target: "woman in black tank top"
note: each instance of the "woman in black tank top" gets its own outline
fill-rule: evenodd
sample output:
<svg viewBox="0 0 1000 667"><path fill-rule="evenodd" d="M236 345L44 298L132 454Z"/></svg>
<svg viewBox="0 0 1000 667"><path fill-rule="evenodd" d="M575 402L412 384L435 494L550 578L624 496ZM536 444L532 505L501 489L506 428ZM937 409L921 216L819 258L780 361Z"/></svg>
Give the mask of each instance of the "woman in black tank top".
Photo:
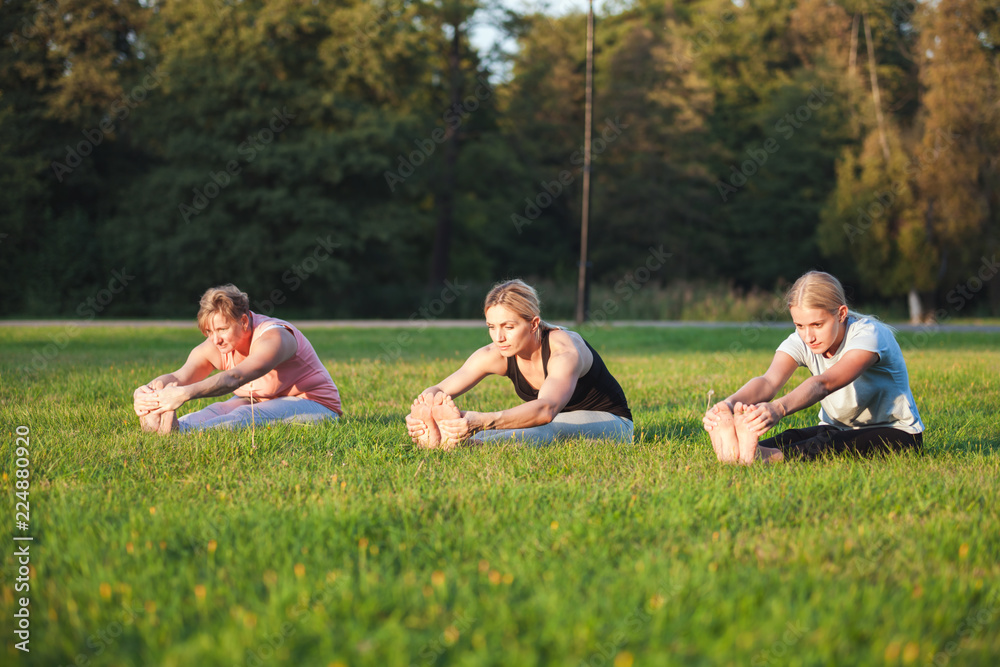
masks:
<svg viewBox="0 0 1000 667"><path fill-rule="evenodd" d="M439 383L424 390L415 400L406 421L409 435L421 446L448 448L471 438L478 441L513 439L540 444L567 438L586 437L631 442L633 429L632 418L624 392L597 352L576 333L551 326L540 319L538 296L533 288L518 279L495 285L487 296L484 307L488 328L493 342L473 353L460 369ZM516 394L525 402L513 408L492 412L460 411L452 399L472 388L488 375L507 376L513 383Z"/></svg>

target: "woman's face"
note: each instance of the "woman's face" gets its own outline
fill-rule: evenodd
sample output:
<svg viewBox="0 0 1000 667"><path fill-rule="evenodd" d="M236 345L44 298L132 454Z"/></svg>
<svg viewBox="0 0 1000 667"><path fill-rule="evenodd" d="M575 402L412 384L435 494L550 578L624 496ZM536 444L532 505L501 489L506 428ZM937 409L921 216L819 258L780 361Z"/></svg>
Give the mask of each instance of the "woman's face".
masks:
<svg viewBox="0 0 1000 667"><path fill-rule="evenodd" d="M538 345L534 332L541 318L535 317L531 322L527 321L517 314L500 305L495 305L486 310L486 319L489 332L493 342L502 356L509 357L525 351L532 351Z"/></svg>
<svg viewBox="0 0 1000 667"><path fill-rule="evenodd" d="M226 354L235 350L244 351L242 343L249 340L252 335L249 329L249 318L245 315L235 322L226 318L223 314L216 312L210 318L206 335L214 343L221 354Z"/></svg>
<svg viewBox="0 0 1000 667"><path fill-rule="evenodd" d="M811 351L829 358L836 353L843 341L846 331L846 321L848 310L847 305L843 305L836 311L832 312L821 309L807 309L795 306L790 307L790 313L798 334Z"/></svg>

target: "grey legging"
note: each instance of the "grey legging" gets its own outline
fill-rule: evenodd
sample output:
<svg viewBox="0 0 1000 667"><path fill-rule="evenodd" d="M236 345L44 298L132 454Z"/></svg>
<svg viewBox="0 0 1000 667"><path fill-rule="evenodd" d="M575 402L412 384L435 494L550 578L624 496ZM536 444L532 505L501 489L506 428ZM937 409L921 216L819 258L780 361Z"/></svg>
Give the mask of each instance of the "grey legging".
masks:
<svg viewBox="0 0 1000 667"><path fill-rule="evenodd" d="M252 411L249 399L242 397L233 397L228 400L215 403L201 410L179 417L179 431L202 430L216 428L241 428L249 426L252 421L258 425L270 422L299 423L312 423L324 420L335 420L339 418L335 412L314 401L299 397L286 396L255 402Z"/></svg>
<svg viewBox="0 0 1000 667"><path fill-rule="evenodd" d="M633 421L606 412L586 411L560 412L549 424L530 428L518 429L506 429L483 431L474 436L473 440L482 442L513 439L536 445L549 444L561 439L570 439L578 437L609 440L631 444L633 436Z"/></svg>

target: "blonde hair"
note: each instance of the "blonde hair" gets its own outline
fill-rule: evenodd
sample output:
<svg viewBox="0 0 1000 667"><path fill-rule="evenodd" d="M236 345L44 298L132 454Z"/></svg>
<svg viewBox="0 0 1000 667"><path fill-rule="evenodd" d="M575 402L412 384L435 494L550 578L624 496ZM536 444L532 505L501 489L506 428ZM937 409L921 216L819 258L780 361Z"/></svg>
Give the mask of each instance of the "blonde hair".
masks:
<svg viewBox="0 0 1000 667"><path fill-rule="evenodd" d="M843 286L838 279L829 273L818 271L809 271L798 278L788 291L786 295L786 304L788 308L795 307L806 309L820 309L835 314L841 306L848 306L848 316L855 319L868 318L877 319L870 315L862 314L850 309Z"/></svg>
<svg viewBox="0 0 1000 667"><path fill-rule="evenodd" d="M200 306L197 318L199 329L205 334L210 324L209 320L217 313L221 314L230 321L236 323L245 315L250 316L250 304L248 295L240 290L232 283L210 288L200 298Z"/></svg>
<svg viewBox="0 0 1000 667"><path fill-rule="evenodd" d="M539 316L540 322L535 334L537 340L541 339L542 332L560 328L549 324L540 319L540 300L535 289L520 279L513 279L495 284L488 293L484 301L484 317L487 310L495 306L502 306L529 322Z"/></svg>

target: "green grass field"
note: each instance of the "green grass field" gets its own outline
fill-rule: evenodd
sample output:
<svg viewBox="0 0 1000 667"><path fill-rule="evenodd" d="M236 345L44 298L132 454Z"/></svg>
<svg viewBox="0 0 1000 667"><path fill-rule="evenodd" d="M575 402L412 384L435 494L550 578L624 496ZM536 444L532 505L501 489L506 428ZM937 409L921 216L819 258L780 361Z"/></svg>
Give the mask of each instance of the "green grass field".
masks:
<svg viewBox="0 0 1000 667"><path fill-rule="evenodd" d="M990 665L1000 662L1000 376L996 334L901 334L915 396L928 430L923 455L736 468L717 464L700 423L709 388L722 396L765 367L787 330L593 329L585 334L623 384L636 417L636 441L630 448L580 440L538 450L512 444L444 453L415 450L406 438L403 418L415 394L457 366L487 336L484 330L425 331L325 329L305 331L341 389L346 415L340 423L315 427L280 426L248 431L161 437L140 433L130 394L141 382L178 366L201 335L191 330L107 328L0 328L0 456L7 541L0 609L3 665L513 665ZM16 428L30 429L30 530L15 529ZM517 402L508 380L494 377L458 402L465 408L499 407ZM30 534L30 592L16 592L15 535ZM23 595L30 598L30 654L15 649L15 612ZM815 408L788 418L787 425L810 425L817 419Z"/></svg>

